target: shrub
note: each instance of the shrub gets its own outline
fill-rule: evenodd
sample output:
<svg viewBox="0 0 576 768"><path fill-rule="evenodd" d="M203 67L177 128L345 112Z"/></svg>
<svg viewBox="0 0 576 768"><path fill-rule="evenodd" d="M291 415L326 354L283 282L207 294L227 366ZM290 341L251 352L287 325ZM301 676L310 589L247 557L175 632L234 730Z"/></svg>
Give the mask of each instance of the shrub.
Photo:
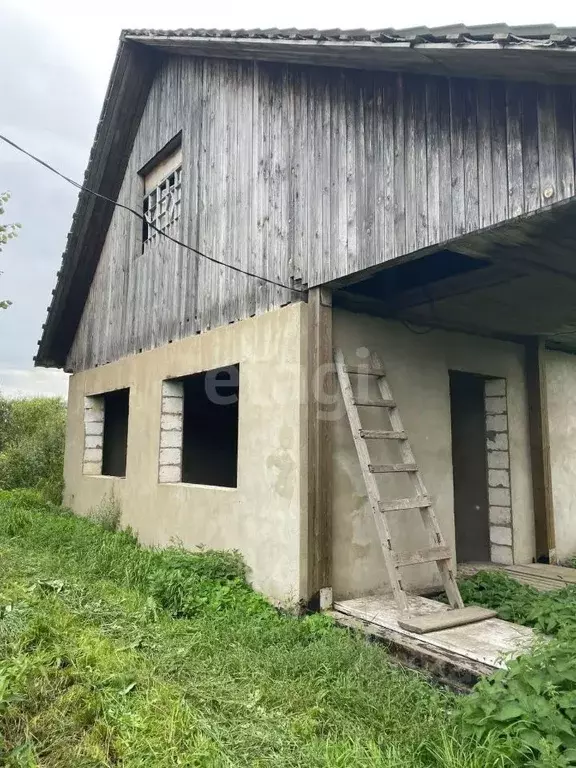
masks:
<svg viewBox="0 0 576 768"><path fill-rule="evenodd" d="M192 618L198 611L205 609L216 612L241 606L245 609L260 610L266 604L263 598L251 590L245 581L246 567L239 553L208 550L194 553L181 549L171 548L159 552L148 580L147 590L159 605L176 617Z"/></svg>
<svg viewBox="0 0 576 768"><path fill-rule="evenodd" d="M58 398L23 398L10 400L0 397L0 489L32 488L38 490L45 499L58 505L62 501L66 408L64 402Z"/></svg>
<svg viewBox="0 0 576 768"><path fill-rule="evenodd" d="M480 739L496 732L507 738L511 737L518 742L528 765L541 768L550 768L576 765L576 643L552 641L528 655L523 656L509 663L508 668L478 682L473 693L462 702L462 718L466 732Z"/></svg>
<svg viewBox="0 0 576 768"><path fill-rule="evenodd" d="M116 498L112 490L109 494L105 494L100 503L88 513L88 518L99 524L105 529L111 531L116 531L120 529L121 519L121 507L119 502Z"/></svg>
<svg viewBox="0 0 576 768"><path fill-rule="evenodd" d="M491 608L497 611L500 618L527 626L533 627L548 635L573 635L576 631L576 585L572 585L548 592L541 592L530 586L519 583L503 573L486 571L478 573L474 577L462 581L459 586L465 603L479 605Z"/></svg>
<svg viewBox="0 0 576 768"><path fill-rule="evenodd" d="M576 586L566 587L555 591L542 593L529 586L518 583L502 573L482 572L460 584L464 601L494 608L502 618L532 627L556 638L540 644L532 652L510 662L507 669L479 682L472 695L462 702L462 718L466 732L480 739L499 731L503 738L514 738L524 756L526 765L542 768L565 768L576 764Z"/></svg>
<svg viewBox="0 0 576 768"><path fill-rule="evenodd" d="M13 509L42 511L46 510L55 511L59 509L45 500L40 492L32 489L24 489L6 490L0 490L0 510L4 507L9 509Z"/></svg>
<svg viewBox="0 0 576 768"><path fill-rule="evenodd" d="M519 583L503 573L495 571L481 571L471 578L463 580L459 583L461 594L465 603L479 605L496 610L500 618L525 625L532 605L540 593L535 588Z"/></svg>

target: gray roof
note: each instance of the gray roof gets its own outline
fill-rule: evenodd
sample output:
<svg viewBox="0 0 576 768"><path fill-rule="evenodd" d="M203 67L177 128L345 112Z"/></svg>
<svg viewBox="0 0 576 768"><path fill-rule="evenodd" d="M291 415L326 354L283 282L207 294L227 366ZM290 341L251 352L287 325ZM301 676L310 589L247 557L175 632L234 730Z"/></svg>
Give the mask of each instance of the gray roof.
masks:
<svg viewBox="0 0 576 768"><path fill-rule="evenodd" d="M402 42L415 44L423 42L442 43L475 43L496 42L502 45L529 44L552 47L576 45L576 27L558 27L552 24L514 26L498 23L494 24L467 26L463 24L457 24L430 28L424 26L401 29L388 28L369 30L363 28L343 30L338 28L320 30L316 29L279 28L259 29L185 29L165 30L143 29L125 30L122 36L151 37L186 37L230 39L297 40L350 42L357 41L366 41L379 43Z"/></svg>
<svg viewBox="0 0 576 768"><path fill-rule="evenodd" d="M576 27L559 28L552 24L521 26L501 24L470 26L457 24L442 27L385 28L376 30L356 29L308 29L286 28L220 30L216 29L124 30L122 40L154 48L159 52L322 66L344 67L366 70L382 70L432 74L451 77L474 77L574 84L576 80Z"/></svg>

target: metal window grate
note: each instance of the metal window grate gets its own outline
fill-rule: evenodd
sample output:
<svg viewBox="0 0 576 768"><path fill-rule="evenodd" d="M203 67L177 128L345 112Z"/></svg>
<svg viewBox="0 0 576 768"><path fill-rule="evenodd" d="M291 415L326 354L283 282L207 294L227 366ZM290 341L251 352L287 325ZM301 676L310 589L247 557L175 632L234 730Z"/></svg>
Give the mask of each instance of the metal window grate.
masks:
<svg viewBox="0 0 576 768"><path fill-rule="evenodd" d="M143 247L158 236L158 232L149 225L152 225L161 231L165 231L171 224L179 219L181 204L181 178L182 170L180 166L170 174L148 194L144 197L143 212L146 220L143 225Z"/></svg>

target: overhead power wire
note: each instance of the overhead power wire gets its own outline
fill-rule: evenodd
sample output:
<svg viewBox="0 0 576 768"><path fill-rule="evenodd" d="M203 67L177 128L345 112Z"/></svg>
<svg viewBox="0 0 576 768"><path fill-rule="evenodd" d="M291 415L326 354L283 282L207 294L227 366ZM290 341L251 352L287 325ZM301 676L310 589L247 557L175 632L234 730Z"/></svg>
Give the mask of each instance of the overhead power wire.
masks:
<svg viewBox="0 0 576 768"><path fill-rule="evenodd" d="M188 250L213 263L269 284L297 293L307 293L304 289L286 285L280 282L249 271L217 259L202 252L185 242L171 236L148 221L144 215L132 208L95 191L70 178L45 161L31 153L4 135L0 134L0 139L12 147L30 158L78 189L123 209L129 212L145 223L148 227L175 244Z"/></svg>

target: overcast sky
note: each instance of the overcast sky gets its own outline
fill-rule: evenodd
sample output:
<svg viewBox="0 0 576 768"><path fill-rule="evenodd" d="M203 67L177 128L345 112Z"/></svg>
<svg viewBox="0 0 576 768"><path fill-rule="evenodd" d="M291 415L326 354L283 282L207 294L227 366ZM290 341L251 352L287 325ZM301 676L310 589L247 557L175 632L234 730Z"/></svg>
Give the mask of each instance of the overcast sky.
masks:
<svg viewBox="0 0 576 768"><path fill-rule="evenodd" d="M476 4L442 0L433 3L420 0L395 4L362 0L291 0L287 3L258 0L214 0L200 4L182 0L160 3L155 0L100 0L96 4L65 0L0 0L0 131L77 180L82 179L121 28L236 27L311 27L376 28L459 23L474 24L505 22L512 24L552 23L576 27L576 4L567 0L550 0L545 4L531 0L485 0ZM5 219L22 223L21 234L0 254L0 299L10 298L14 305L0 314L0 392L66 394L66 376L60 372L33 368L34 357L77 197L75 189L0 142L0 191L9 190L12 194Z"/></svg>

